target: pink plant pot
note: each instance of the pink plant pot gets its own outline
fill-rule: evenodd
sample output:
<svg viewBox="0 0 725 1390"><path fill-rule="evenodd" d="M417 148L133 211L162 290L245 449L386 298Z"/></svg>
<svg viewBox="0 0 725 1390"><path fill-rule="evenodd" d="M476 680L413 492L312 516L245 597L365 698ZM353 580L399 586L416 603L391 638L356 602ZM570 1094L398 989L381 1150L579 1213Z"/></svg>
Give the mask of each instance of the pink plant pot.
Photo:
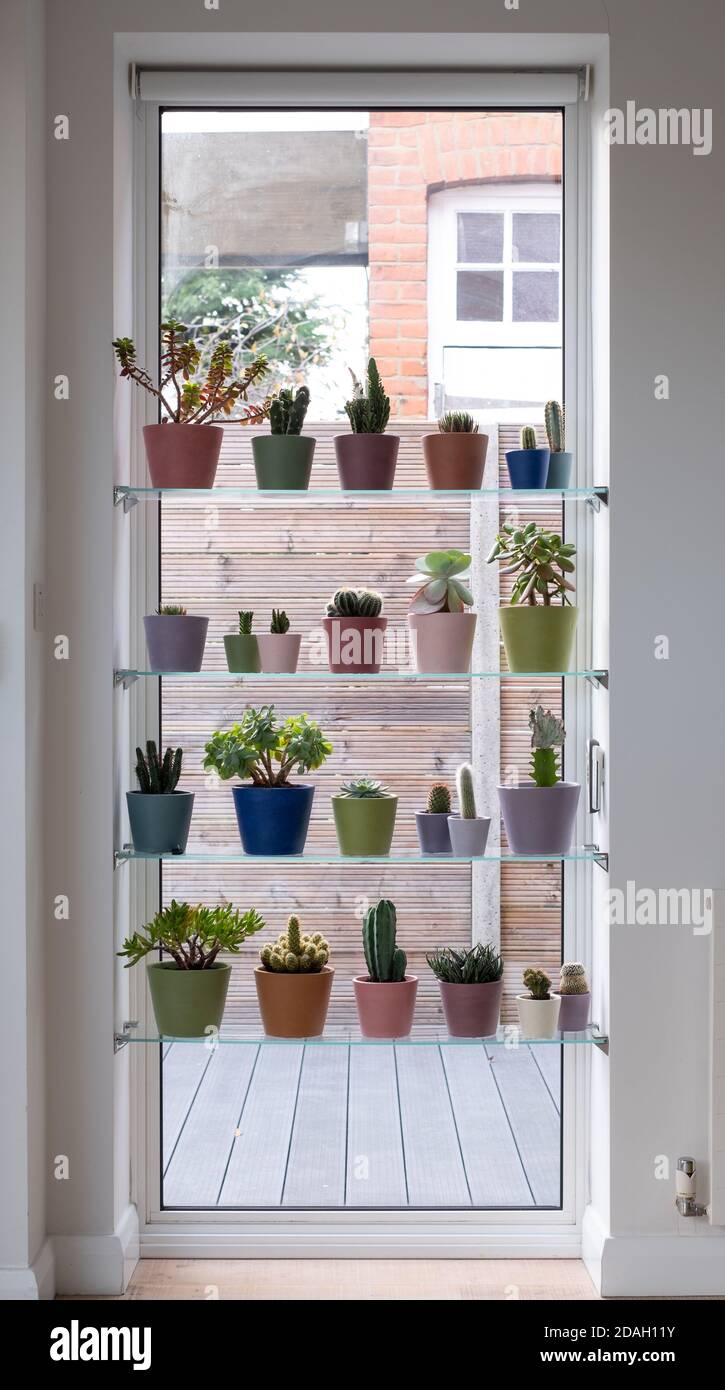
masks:
<svg viewBox="0 0 725 1390"><path fill-rule="evenodd" d="M389 490L393 488L400 437L393 435L351 433L334 437L334 442L340 487L344 490Z"/></svg>
<svg viewBox="0 0 725 1390"><path fill-rule="evenodd" d="M270 634L258 635L257 642L262 672L269 673L291 673L297 670L301 641L301 634L285 633Z"/></svg>
<svg viewBox="0 0 725 1390"><path fill-rule="evenodd" d="M398 982L372 982L368 976L354 977L353 984L361 1032L364 1037L375 1038L403 1038L410 1034L413 1021L417 990L417 977L409 976Z"/></svg>
<svg viewBox="0 0 725 1390"><path fill-rule="evenodd" d="M206 489L213 487L224 433L222 426L165 423L144 426L143 433L151 485L160 488Z"/></svg>
<svg viewBox="0 0 725 1390"><path fill-rule="evenodd" d="M454 1037L486 1037L496 1034L499 1021L503 984L503 979L487 983L458 984L439 981L441 998L448 1034Z"/></svg>
<svg viewBox="0 0 725 1390"><path fill-rule="evenodd" d="M384 654L384 636L388 621L385 616L372 617L324 617L321 622L326 635L330 670L336 674L379 674Z"/></svg>
<svg viewBox="0 0 725 1390"><path fill-rule="evenodd" d="M452 673L470 671L473 643L477 619L475 614L464 612L460 613L409 613L408 620L417 672L423 673Z"/></svg>

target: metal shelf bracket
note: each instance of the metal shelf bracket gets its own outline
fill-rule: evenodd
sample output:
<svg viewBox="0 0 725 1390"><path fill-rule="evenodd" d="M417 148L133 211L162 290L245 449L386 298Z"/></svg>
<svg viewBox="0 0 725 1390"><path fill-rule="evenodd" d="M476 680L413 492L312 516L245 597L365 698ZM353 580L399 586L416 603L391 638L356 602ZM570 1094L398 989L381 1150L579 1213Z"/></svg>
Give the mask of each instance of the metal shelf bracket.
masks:
<svg viewBox="0 0 725 1390"><path fill-rule="evenodd" d="M122 487L115 486L113 495L114 499L114 507L122 504L125 515L134 507L138 504L139 498L133 495L129 495Z"/></svg>
<svg viewBox="0 0 725 1390"><path fill-rule="evenodd" d="M130 1043L132 1030L138 1027L138 1020L124 1021L122 1032L114 1032L114 1054L119 1052Z"/></svg>

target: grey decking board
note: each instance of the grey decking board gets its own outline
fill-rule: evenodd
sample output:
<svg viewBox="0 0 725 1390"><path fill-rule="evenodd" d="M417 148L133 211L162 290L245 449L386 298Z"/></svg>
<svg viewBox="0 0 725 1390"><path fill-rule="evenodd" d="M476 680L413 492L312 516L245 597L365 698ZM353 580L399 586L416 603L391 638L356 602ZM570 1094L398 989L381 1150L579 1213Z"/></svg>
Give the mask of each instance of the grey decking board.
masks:
<svg viewBox="0 0 725 1390"><path fill-rule="evenodd" d="M532 1206L534 1201L499 1092L491 1072L491 1066L484 1047L480 1043L441 1049L473 1206L483 1207Z"/></svg>
<svg viewBox="0 0 725 1390"><path fill-rule="evenodd" d="M537 1205L558 1206L560 1197L560 1117L528 1047L521 1046L516 1048L487 1048L496 1080L523 1165Z"/></svg>
<svg viewBox="0 0 725 1390"><path fill-rule="evenodd" d="M240 1135L235 1140L220 1196L221 1206L274 1207L281 1205L304 1046L283 1044L276 1048L262 1045L251 1081L239 1125Z"/></svg>
<svg viewBox="0 0 725 1390"><path fill-rule="evenodd" d="M436 1045L411 1047L401 1046L396 1048L398 1079L409 1201L410 1206L432 1206L469 1207L471 1201L439 1049Z"/></svg>
<svg viewBox="0 0 725 1390"><path fill-rule="evenodd" d="M561 1062L563 1054L563 1047L549 1044L534 1045L529 1048L540 1071L557 1110L561 1111Z"/></svg>
<svg viewBox="0 0 725 1390"><path fill-rule="evenodd" d="M206 1043L173 1043L163 1058L162 1066L163 1138L163 1167L165 1171L171 1158L188 1113L212 1056L212 1051Z"/></svg>
<svg viewBox="0 0 725 1390"><path fill-rule="evenodd" d="M347 1106L349 1049L347 1045L318 1046L314 1044L305 1048L282 1199L282 1206L336 1207L345 1205L346 1152L347 1148Z"/></svg>
<svg viewBox="0 0 725 1390"><path fill-rule="evenodd" d="M408 1204L398 1099L394 1048L392 1046L356 1047L350 1048L350 1069L346 1205L354 1207L400 1207Z"/></svg>
<svg viewBox="0 0 725 1390"><path fill-rule="evenodd" d="M243 1106L258 1050L254 1045L237 1046L220 1046L215 1050L185 1122L181 1143L177 1145L164 1177L164 1203L176 1206L216 1206L235 1139L235 1131Z"/></svg>

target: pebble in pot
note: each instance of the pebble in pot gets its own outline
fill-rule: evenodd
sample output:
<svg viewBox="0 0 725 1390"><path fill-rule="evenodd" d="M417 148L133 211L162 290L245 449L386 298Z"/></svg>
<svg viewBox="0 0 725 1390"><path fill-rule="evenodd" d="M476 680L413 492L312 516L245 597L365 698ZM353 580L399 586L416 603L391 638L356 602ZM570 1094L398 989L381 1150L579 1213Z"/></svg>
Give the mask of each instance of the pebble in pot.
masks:
<svg viewBox="0 0 725 1390"><path fill-rule="evenodd" d="M477 816L472 768L467 763L459 767L456 776L460 815L448 815L448 823L453 855L462 858L476 858L484 855L490 827L490 818Z"/></svg>

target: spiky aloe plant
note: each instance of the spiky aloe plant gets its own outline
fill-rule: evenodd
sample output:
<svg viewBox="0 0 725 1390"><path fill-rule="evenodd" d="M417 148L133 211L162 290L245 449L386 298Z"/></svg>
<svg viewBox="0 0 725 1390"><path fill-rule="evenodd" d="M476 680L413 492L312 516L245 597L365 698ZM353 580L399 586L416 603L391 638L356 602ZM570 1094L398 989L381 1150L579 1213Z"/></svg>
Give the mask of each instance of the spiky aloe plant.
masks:
<svg viewBox="0 0 725 1390"><path fill-rule="evenodd" d="M402 982L405 978L407 959L406 953L396 945L396 909L391 900L380 900L377 905L368 909L364 918L362 931L364 952L370 980L374 982Z"/></svg>
<svg viewBox="0 0 725 1390"><path fill-rule="evenodd" d="M458 769L456 775L457 790L461 819L470 820L476 819L476 806L472 768L467 764L462 764Z"/></svg>
<svg viewBox="0 0 725 1390"><path fill-rule="evenodd" d="M281 635L287 633L290 627L290 621L286 613L282 610L278 610L273 608L270 626L270 633Z"/></svg>
<svg viewBox="0 0 725 1390"><path fill-rule="evenodd" d="M550 997L551 981L548 975L543 971L527 968L523 973L523 982L525 987L529 992L532 998L538 1000L548 1000Z"/></svg>
<svg viewBox="0 0 725 1390"><path fill-rule="evenodd" d="M415 613L452 612L459 613L474 602L473 595L465 582L471 562L471 556L456 549L445 551L433 551L415 560L416 572L407 582L418 586L410 604L410 612Z"/></svg>
<svg viewBox="0 0 725 1390"><path fill-rule="evenodd" d="M496 982L502 978L504 965L503 960L492 945L480 942L468 950L458 951L451 948L444 948L427 955L426 960L436 977L444 983L461 984L479 984Z"/></svg>
<svg viewBox="0 0 725 1390"><path fill-rule="evenodd" d="M252 634L253 611L238 611L238 617L239 625L238 627L239 635L246 636Z"/></svg>
<svg viewBox="0 0 725 1390"><path fill-rule="evenodd" d="M549 448L552 453L562 452L566 450L565 433L565 410L561 404L553 400L547 402L545 406L545 424Z"/></svg>
<svg viewBox="0 0 725 1390"><path fill-rule="evenodd" d="M564 962L560 969L560 976L559 993L564 994L581 994L589 992L589 986L584 965L579 962Z"/></svg>
<svg viewBox="0 0 725 1390"><path fill-rule="evenodd" d="M289 387L280 390L277 396L272 399L269 413L271 433L275 435L300 435L303 426L310 399L310 394L307 386L300 386L294 395Z"/></svg>
<svg viewBox="0 0 725 1390"><path fill-rule="evenodd" d="M302 934L300 920L295 914L288 918L287 931L279 935L276 941L262 946L260 953L261 964L267 969L279 973L319 973L329 962L329 944L321 933L306 935Z"/></svg>
<svg viewBox="0 0 725 1390"><path fill-rule="evenodd" d="M371 357L368 363L366 378L366 392L352 371L353 387L353 397L344 405L353 433L379 434L384 432L389 420L390 412L390 400L385 392L375 359Z"/></svg>
<svg viewBox="0 0 725 1390"><path fill-rule="evenodd" d="M530 426L521 427L520 434L520 446L521 450L533 450L537 448L536 432L534 428Z"/></svg>
<svg viewBox="0 0 725 1390"><path fill-rule="evenodd" d="M450 814L451 808L451 797L449 788L445 784L435 783L429 790L426 809L428 814L439 814L446 815Z"/></svg>
<svg viewBox="0 0 725 1390"><path fill-rule="evenodd" d="M376 799L392 795L387 786L379 781L365 776L347 780L341 784L339 795L343 797L357 799Z"/></svg>
<svg viewBox="0 0 725 1390"><path fill-rule="evenodd" d="M564 745L565 732L563 721L550 711L545 711L540 705L530 711L529 718L529 726L531 730L531 746L532 750L531 775L537 787L553 787L559 780L559 756L556 750Z"/></svg>
<svg viewBox="0 0 725 1390"><path fill-rule="evenodd" d="M446 412L438 421L439 432L452 433L458 432L475 434L479 432L479 426L469 412Z"/></svg>
<svg viewBox="0 0 725 1390"><path fill-rule="evenodd" d="M139 746L136 750L136 774L138 779L140 792L146 794L169 794L174 791L178 783L182 767L183 751L180 747L174 750L169 746L160 760L156 745L152 739L146 742L146 755Z"/></svg>
<svg viewBox="0 0 725 1390"><path fill-rule="evenodd" d="M327 606L327 617L376 617L380 614L383 604L383 598L378 592L365 589L339 589L333 595Z"/></svg>

